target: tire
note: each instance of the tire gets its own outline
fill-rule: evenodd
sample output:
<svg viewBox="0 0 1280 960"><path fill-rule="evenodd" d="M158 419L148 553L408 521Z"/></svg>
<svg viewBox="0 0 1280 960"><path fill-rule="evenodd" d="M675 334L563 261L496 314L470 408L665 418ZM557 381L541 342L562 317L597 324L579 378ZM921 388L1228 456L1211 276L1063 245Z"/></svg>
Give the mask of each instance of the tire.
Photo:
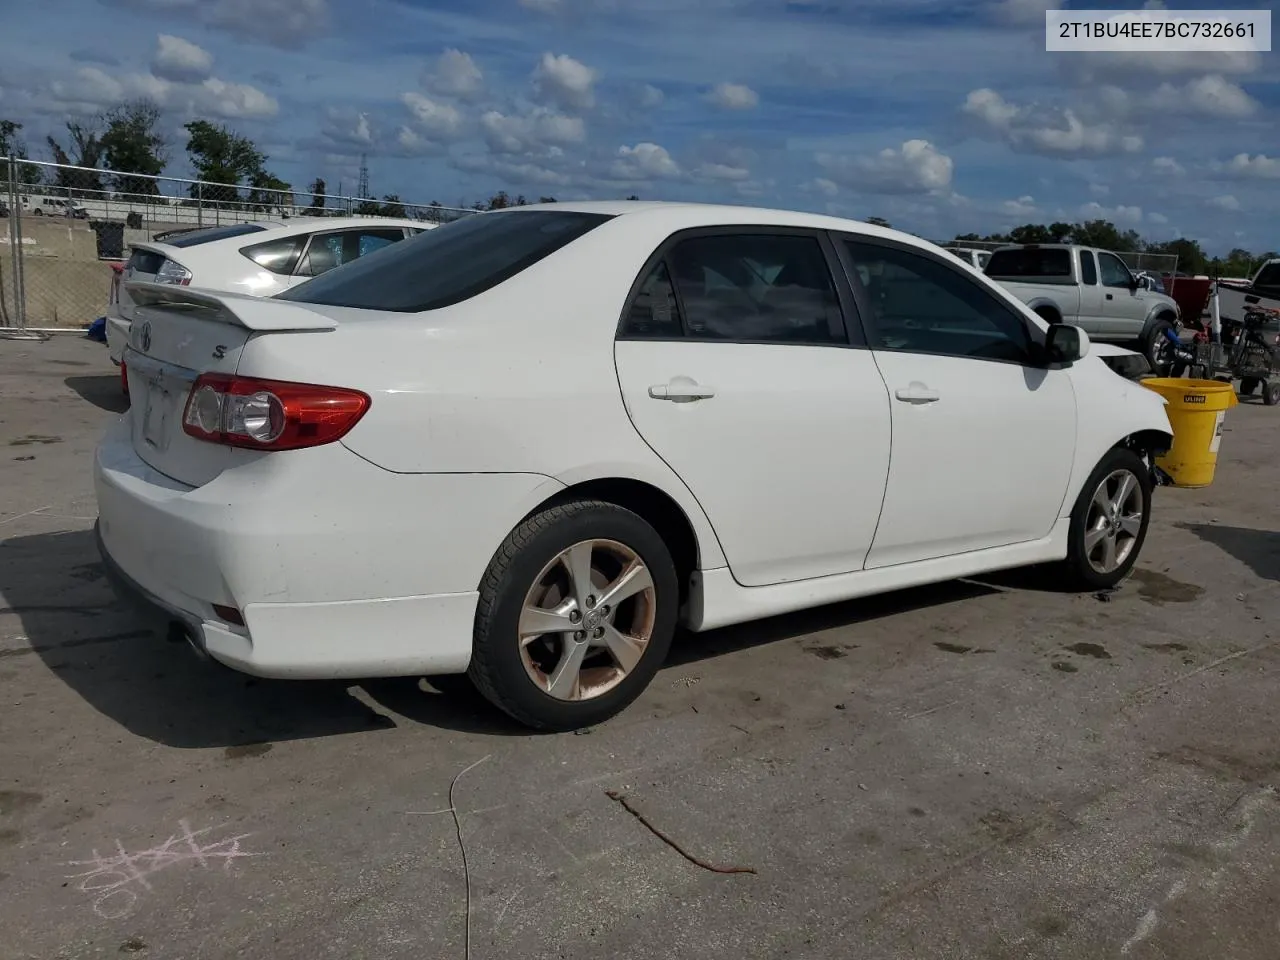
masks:
<svg viewBox="0 0 1280 960"><path fill-rule="evenodd" d="M1104 457L1086 481L1071 514L1068 556L1061 567L1070 584L1083 591L1110 589L1128 577L1139 556L1149 527L1153 485L1148 466L1135 452L1125 448L1115 448ZM1111 526L1100 513L1096 498L1106 484L1109 501L1115 503L1116 477L1127 473L1135 482L1136 490L1128 495L1121 504L1121 525ZM1107 565L1104 542L1110 539L1125 552L1112 567ZM1130 508L1136 505L1135 494L1140 495L1141 513L1138 517ZM1112 532L1099 538L1088 536L1105 529Z"/></svg>
<svg viewBox="0 0 1280 960"><path fill-rule="evenodd" d="M665 661L675 630L679 601L678 575L668 547L654 528L636 513L605 501L576 501L540 510L519 525L498 549L481 584L468 677L490 702L519 722L534 729L565 731L598 724L621 712L639 696ZM548 611L539 625L568 626L570 630L526 635L530 642L521 643L521 619L528 606ZM612 606L605 604L608 587L621 583L620 573L639 564L640 575L629 583L649 583ZM581 570L581 558L588 557L592 575L575 579L568 570L571 565ZM617 634L632 638L647 634L647 642L638 650ZM576 670L561 669L575 660L569 653L578 653ZM580 590L574 584L585 579L589 585Z"/></svg>
<svg viewBox="0 0 1280 960"><path fill-rule="evenodd" d="M1262 382L1255 378L1245 378L1241 380L1238 392L1240 396L1252 396Z"/></svg>
<svg viewBox="0 0 1280 960"><path fill-rule="evenodd" d="M1264 385L1263 392L1263 400L1265 405L1272 406L1280 404L1280 379L1267 381Z"/></svg>
<svg viewBox="0 0 1280 960"><path fill-rule="evenodd" d="M40 217L44 215L41 209L37 208L34 212L34 216Z"/></svg>
<svg viewBox="0 0 1280 960"><path fill-rule="evenodd" d="M1154 322L1142 341L1142 351L1150 366L1157 376L1165 376L1169 373L1173 359L1170 354L1170 345L1165 332L1174 330L1173 324L1166 319L1159 319Z"/></svg>

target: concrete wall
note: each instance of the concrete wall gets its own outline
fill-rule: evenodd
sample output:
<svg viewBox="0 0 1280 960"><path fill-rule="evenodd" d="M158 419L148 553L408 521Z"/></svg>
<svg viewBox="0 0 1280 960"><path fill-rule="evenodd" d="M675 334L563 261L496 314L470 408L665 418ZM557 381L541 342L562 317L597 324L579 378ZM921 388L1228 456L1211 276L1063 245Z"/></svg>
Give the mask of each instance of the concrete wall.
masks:
<svg viewBox="0 0 1280 960"><path fill-rule="evenodd" d="M26 298L26 326L31 327L83 327L106 312L112 271L109 264L98 259L96 234L86 221L28 217L22 219L23 242L21 247ZM5 307L0 319L15 325L13 263L8 221L0 218L0 295Z"/></svg>

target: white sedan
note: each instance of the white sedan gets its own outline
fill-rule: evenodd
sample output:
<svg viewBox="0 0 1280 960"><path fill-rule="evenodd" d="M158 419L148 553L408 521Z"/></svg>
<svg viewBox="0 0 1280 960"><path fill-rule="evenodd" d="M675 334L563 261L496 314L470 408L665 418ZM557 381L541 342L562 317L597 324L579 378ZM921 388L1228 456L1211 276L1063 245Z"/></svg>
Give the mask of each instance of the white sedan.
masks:
<svg viewBox="0 0 1280 960"><path fill-rule="evenodd" d="M837 218L748 208L646 203L564 203L483 214L453 223L268 299L132 282L138 312L126 357L135 404L101 441L95 460L99 547L117 586L200 651L247 674L295 679L467 673L492 702L530 727L565 729L601 722L637 698L662 664L679 623L694 632L925 583L1054 560L1080 589L1105 589L1128 575L1144 543L1152 502L1151 456L1172 443L1162 398L1110 370L1076 326L1049 326L999 287L938 248L903 233Z"/></svg>
<svg viewBox="0 0 1280 960"><path fill-rule="evenodd" d="M307 217L284 220L267 220L184 231L163 241L133 243L121 280L149 281L264 296L271 296L351 260L436 226L430 223L405 219L354 217L335 218ZM118 288L108 309L106 331L110 358L120 364L135 309L126 284Z"/></svg>

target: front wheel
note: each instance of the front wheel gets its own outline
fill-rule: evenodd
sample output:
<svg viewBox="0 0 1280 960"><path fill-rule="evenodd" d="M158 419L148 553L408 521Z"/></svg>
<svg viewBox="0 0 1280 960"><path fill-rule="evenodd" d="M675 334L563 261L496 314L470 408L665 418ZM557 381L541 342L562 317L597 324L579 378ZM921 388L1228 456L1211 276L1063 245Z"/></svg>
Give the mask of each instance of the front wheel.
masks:
<svg viewBox="0 0 1280 960"><path fill-rule="evenodd" d="M1272 406L1280 404L1280 379L1267 381L1263 387L1263 400L1265 405Z"/></svg>
<svg viewBox="0 0 1280 960"><path fill-rule="evenodd" d="M579 500L539 511L514 530L494 556L480 589L469 677L486 698L522 724L538 729L567 730L598 724L622 711L644 690L666 658L676 624L679 590L675 565L661 536L641 516L614 504Z"/></svg>
<svg viewBox="0 0 1280 960"><path fill-rule="evenodd" d="M1073 584L1084 590L1101 590L1116 586L1130 573L1139 556L1149 526L1153 484L1147 464L1133 450L1118 448L1108 453L1094 470L1082 490L1071 515L1068 556L1064 564L1065 572Z"/></svg>
<svg viewBox="0 0 1280 960"><path fill-rule="evenodd" d="M1173 351L1174 345L1169 338L1169 333L1177 334L1173 324L1167 320L1161 319L1153 324L1142 345L1142 350L1153 372L1158 376L1168 376L1175 359Z"/></svg>

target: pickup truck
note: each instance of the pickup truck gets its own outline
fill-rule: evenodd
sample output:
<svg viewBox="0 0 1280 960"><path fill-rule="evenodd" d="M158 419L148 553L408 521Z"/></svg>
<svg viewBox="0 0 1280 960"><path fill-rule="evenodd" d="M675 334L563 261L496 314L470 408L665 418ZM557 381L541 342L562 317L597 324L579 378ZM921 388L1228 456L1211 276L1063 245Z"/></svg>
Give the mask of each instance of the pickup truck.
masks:
<svg viewBox="0 0 1280 960"><path fill-rule="evenodd" d="M1158 375L1166 373L1172 359L1167 331L1176 332L1181 322L1176 301L1151 289L1113 252L1073 245L1044 244L997 247L986 266L985 273L1049 322L1074 324L1083 328L1093 340L1134 344Z"/></svg>
<svg viewBox="0 0 1280 960"><path fill-rule="evenodd" d="M1273 259L1265 262L1249 282L1239 283L1223 280L1218 281L1219 309L1221 318L1244 322L1246 310L1280 313L1280 259Z"/></svg>

